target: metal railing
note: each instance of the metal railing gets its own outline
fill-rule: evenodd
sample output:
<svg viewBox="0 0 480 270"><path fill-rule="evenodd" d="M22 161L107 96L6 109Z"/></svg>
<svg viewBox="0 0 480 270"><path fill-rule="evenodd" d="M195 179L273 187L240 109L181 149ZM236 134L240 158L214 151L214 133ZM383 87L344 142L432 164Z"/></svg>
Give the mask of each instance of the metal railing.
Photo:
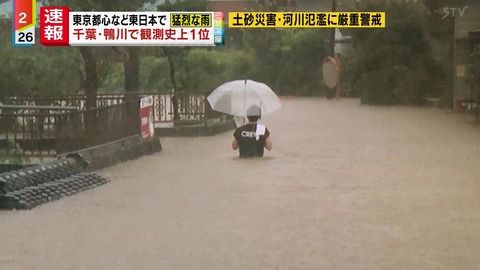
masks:
<svg viewBox="0 0 480 270"><path fill-rule="evenodd" d="M96 104L98 108L110 106L124 103L128 100L151 95L154 99L154 106L153 110L154 118L154 123L176 123L184 121L188 122L193 121L202 121L212 118L221 116L221 114L213 111L206 100L207 93L198 93L180 92L161 93L106 93L98 94L96 98ZM7 104L34 106L63 106L76 107L80 110L86 110L86 103L87 97L84 95L64 95L62 96L45 96L23 97L17 97L11 98L6 101Z"/></svg>
<svg viewBox="0 0 480 270"><path fill-rule="evenodd" d="M97 96L97 109L86 109L86 95L56 96L16 97L7 100L8 105L0 105L0 156L22 156L37 157L54 156L62 153L75 151L84 148L113 141L137 134L139 130L139 99L144 96L152 95L154 99L154 123L156 127L163 127L161 123L168 123L172 125L198 125L207 126L209 120L216 119L223 121L222 114L212 110L204 94L195 94L178 92L174 95L154 93L130 94L102 94Z"/></svg>
<svg viewBox="0 0 480 270"><path fill-rule="evenodd" d="M139 126L138 108L139 104L138 99L115 105L88 110L77 110L53 108L31 107L27 109L19 109L14 106L1 106L0 123L0 156L22 156L37 157L54 156L65 152L69 152L138 134Z"/></svg>
<svg viewBox="0 0 480 270"><path fill-rule="evenodd" d="M58 117L63 114L76 109L74 108L65 108L42 106L30 107L11 105L0 105L0 155L11 156L52 156L55 152L55 125L58 121Z"/></svg>
<svg viewBox="0 0 480 270"><path fill-rule="evenodd" d="M70 152L97 145L102 144L138 134L139 130L139 119L138 115L139 103L137 100L120 104L93 109L62 114L58 116L58 121L56 124L56 134L55 149L57 154Z"/></svg>

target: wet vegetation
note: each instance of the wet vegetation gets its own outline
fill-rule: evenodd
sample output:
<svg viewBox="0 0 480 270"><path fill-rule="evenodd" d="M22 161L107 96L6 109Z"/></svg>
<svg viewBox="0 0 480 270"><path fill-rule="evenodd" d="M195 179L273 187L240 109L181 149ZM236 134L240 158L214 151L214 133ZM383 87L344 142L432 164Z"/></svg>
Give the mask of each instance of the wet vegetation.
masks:
<svg viewBox="0 0 480 270"><path fill-rule="evenodd" d="M82 93L93 95L98 92L130 91L165 91L176 89L194 92L210 91L223 82L231 80L248 78L265 82L281 95L325 96L326 92L321 75L321 64L329 49L329 34L327 30L237 30L227 29L226 47L218 48L160 48L121 47L101 48L88 47L80 48L45 48L40 46L24 49L11 48L8 44L9 37L1 38L4 43L0 48L2 63L0 70L0 99L11 95L36 94L69 94ZM352 51L344 57L342 89L345 95L361 97L364 104L421 104L427 97L443 97L448 94L433 87L435 78L443 78L447 75L433 55L427 20L430 10L420 1L362 1L356 8L360 10L386 10L388 15L388 30L356 30L347 32L353 37ZM100 0L60 0L55 4L66 4L77 10L138 10L147 0L125 1L120 5L118 1ZM157 10L206 10L205 1L167 2ZM478 75L478 59L475 67L472 61L471 70ZM8 29L8 22L3 22L1 28ZM270 9L276 6L268 5Z"/></svg>

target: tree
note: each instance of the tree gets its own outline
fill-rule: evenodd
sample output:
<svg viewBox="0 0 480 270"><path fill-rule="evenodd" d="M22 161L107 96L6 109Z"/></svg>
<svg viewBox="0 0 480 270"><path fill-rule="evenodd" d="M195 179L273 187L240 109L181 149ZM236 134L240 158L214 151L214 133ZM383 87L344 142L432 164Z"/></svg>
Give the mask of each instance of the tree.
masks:
<svg viewBox="0 0 480 270"><path fill-rule="evenodd" d="M12 48L10 38L0 40L0 59L2 59L2 65L0 68L0 99L5 99L11 96L33 95L44 94L52 95L59 94L69 94L74 93L82 88L82 79L81 68L78 67L78 62L81 61L81 57L77 50L73 50L70 48L50 48L38 46L27 48ZM5 24L0 26L2 30L9 29L10 25Z"/></svg>
<svg viewBox="0 0 480 270"><path fill-rule="evenodd" d="M385 3L373 2L361 5L359 9L372 10L385 10L388 15L388 31L382 30L361 30L353 32L354 40L354 53L352 58L348 60L348 71L351 85L357 86L357 91L360 92L362 103L369 104L420 104L426 96L440 94L433 91L432 82L435 77L439 77L439 65L434 61L424 21L428 13L421 2L391 1Z"/></svg>
<svg viewBox="0 0 480 270"><path fill-rule="evenodd" d="M84 10L113 11L136 10L140 8L145 2L151 2L151 0L132 0L126 1L104 0L63 0L62 2L75 10ZM123 59L124 65L124 76L125 80L124 85L125 91L130 92L135 92L139 91L140 85L140 48L134 47L128 47L126 48L113 50ZM98 76L96 68L98 64L100 54L96 53L97 48L85 48L80 50L83 58L85 67L86 80L94 80L92 81L86 82L86 87L87 96L92 97L97 94L99 85ZM88 104L93 105L97 103L90 100Z"/></svg>
<svg viewBox="0 0 480 270"><path fill-rule="evenodd" d="M326 39L321 30L304 29L302 30L292 30L252 29L245 33L244 38L246 43L244 50L251 51L254 56L254 64L251 66L253 79L264 82L271 86L274 90L281 94L316 95L321 94L321 73L320 69L322 61L326 54Z"/></svg>
<svg viewBox="0 0 480 270"><path fill-rule="evenodd" d="M86 106L88 110L96 107L96 98L99 87L108 74L111 68L113 55L110 49L106 48L80 47L79 46L79 50L82 57L84 63L83 76L83 86L87 100Z"/></svg>
<svg viewBox="0 0 480 270"><path fill-rule="evenodd" d="M163 47L162 50L163 55L167 58L170 72L170 79L172 86L174 90L171 97L172 102L173 106L174 120L176 121L180 120L179 111L179 101L178 96L176 92L178 89L176 80L175 69L175 61L176 55L180 54L184 54L189 49L183 48L167 48ZM206 7L206 3L204 0L196 1L191 0L179 1L175 1L171 2L167 0L165 3L157 7L158 11L205 11Z"/></svg>
<svg viewBox="0 0 480 270"><path fill-rule="evenodd" d="M471 58L470 69L470 74L471 74L473 79L477 82L480 82L480 45L477 45L474 50L470 57Z"/></svg>
<svg viewBox="0 0 480 270"><path fill-rule="evenodd" d="M174 11L206 11L206 0L188 0L170 1L166 0L164 4L158 6L156 10L169 12ZM156 56L165 56L168 60L170 79L173 89L178 90L177 81L175 71L175 60L182 57L186 55L186 52L190 49L189 47L173 48L161 47L163 48L159 48L160 52L157 51Z"/></svg>

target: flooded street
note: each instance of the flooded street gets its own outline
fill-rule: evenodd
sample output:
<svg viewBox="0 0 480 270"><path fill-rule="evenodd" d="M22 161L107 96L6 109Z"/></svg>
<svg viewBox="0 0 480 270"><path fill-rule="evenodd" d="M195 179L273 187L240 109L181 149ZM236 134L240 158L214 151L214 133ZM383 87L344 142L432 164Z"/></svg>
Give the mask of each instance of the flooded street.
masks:
<svg viewBox="0 0 480 270"><path fill-rule="evenodd" d="M230 148L232 132L201 138L162 138L163 152L114 166L99 172L113 180L107 185L27 211L0 212L0 270L139 269L245 269L366 269L480 269L480 130L466 120L466 116L429 108L359 106L359 100L328 101L324 99L283 98L283 109L264 120L271 132L274 150L261 160L239 160Z"/></svg>

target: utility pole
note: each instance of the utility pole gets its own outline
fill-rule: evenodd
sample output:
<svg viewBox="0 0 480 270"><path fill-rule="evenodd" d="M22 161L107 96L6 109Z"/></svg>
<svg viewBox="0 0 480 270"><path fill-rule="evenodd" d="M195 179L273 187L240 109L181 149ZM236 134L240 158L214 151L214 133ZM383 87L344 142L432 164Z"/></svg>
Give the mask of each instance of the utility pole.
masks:
<svg viewBox="0 0 480 270"><path fill-rule="evenodd" d="M330 43L330 55L331 57L335 57L334 53L335 47L335 32L336 28L332 28L331 30ZM332 0L332 7L331 11L334 12L338 11L337 10L337 0Z"/></svg>
<svg viewBox="0 0 480 270"><path fill-rule="evenodd" d="M335 32L336 28L332 28L331 30L330 37L330 42L328 50L328 56L335 58ZM334 97L335 95L334 91L336 92L335 90L327 88L326 93L327 100L328 99L330 99ZM336 12L337 10L337 0L332 0L332 6L331 10L332 12Z"/></svg>

